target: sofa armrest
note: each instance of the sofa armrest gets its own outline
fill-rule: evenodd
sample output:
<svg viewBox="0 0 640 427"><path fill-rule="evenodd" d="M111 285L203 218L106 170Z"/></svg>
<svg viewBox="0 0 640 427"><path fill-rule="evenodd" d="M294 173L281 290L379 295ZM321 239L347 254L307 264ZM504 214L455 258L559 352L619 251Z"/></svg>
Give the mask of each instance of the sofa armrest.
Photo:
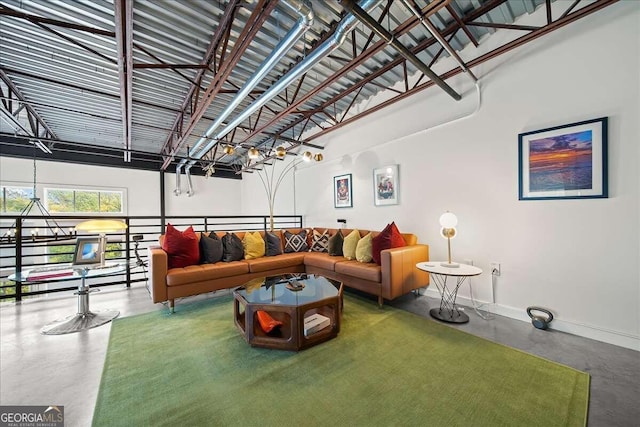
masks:
<svg viewBox="0 0 640 427"><path fill-rule="evenodd" d="M382 298L390 299L394 299L411 291L429 285L429 273L418 269L416 266L417 263L429 260L429 245L417 244L399 248L387 249L381 251Z"/></svg>
<svg viewBox="0 0 640 427"><path fill-rule="evenodd" d="M156 303L167 301L168 297L166 281L166 278L168 270L168 255L160 246L148 246L149 273L150 289L153 302Z"/></svg>

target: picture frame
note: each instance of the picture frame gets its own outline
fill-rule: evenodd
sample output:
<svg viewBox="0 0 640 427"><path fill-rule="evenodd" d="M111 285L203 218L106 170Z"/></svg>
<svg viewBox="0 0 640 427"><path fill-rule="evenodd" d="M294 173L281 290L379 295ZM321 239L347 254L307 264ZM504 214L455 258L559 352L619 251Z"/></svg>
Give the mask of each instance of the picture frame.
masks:
<svg viewBox="0 0 640 427"><path fill-rule="evenodd" d="M374 202L375 206L395 205L399 203L399 180L398 165L394 164L377 168L373 170L373 180Z"/></svg>
<svg viewBox="0 0 640 427"><path fill-rule="evenodd" d="M101 242L99 237L78 237L76 240L76 244L74 254L73 265L95 264L100 263Z"/></svg>
<svg viewBox="0 0 640 427"><path fill-rule="evenodd" d="M353 207L352 192L352 174L344 174L342 175L336 176L333 178L334 200L334 208L349 208Z"/></svg>
<svg viewBox="0 0 640 427"><path fill-rule="evenodd" d="M519 200L581 199L586 198L608 198L607 142L608 144L608 117L602 117L596 119L588 120L519 134L518 139Z"/></svg>

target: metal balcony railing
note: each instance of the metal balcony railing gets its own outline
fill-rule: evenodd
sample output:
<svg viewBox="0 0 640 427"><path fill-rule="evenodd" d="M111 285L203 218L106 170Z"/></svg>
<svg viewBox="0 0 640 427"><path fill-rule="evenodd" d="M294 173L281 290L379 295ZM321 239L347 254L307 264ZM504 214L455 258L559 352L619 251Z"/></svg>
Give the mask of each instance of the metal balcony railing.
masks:
<svg viewBox="0 0 640 427"><path fill-rule="evenodd" d="M22 216L0 215L0 301L20 301L26 298L50 293L77 290L78 284L75 280L55 280L49 279L45 282L16 283L8 278L12 273L43 267L64 266L71 263L74 255L76 238L81 236L91 237L91 234L79 234L74 231L75 224L88 219L119 219L126 223L128 227L123 233L107 233L107 242L106 259L111 262L120 262L128 265L126 272L94 279L91 284L92 287L123 285L130 287L132 283L147 281L147 248L151 245L157 245L159 236L163 233L167 222L181 230L191 225L196 232L227 231L255 231L268 229L270 220L269 215L259 216L125 216L118 217L53 215L49 216ZM274 220L275 228L302 228L302 215L275 215ZM136 246L140 259L136 258Z"/></svg>

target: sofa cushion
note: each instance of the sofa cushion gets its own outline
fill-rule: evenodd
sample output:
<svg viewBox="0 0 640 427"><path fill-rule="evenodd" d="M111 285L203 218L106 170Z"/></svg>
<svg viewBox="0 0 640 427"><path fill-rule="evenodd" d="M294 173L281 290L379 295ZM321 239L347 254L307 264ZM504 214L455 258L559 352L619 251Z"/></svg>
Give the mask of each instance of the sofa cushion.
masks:
<svg viewBox="0 0 640 427"><path fill-rule="evenodd" d="M331 256L327 253L314 252L310 252L305 255L303 264L320 268L327 270L334 271L335 264L342 261L346 261L346 258L339 256Z"/></svg>
<svg viewBox="0 0 640 427"><path fill-rule="evenodd" d="M354 229L344 238L343 247L343 256L349 260L353 260L356 259L356 250L357 244L360 239L360 235L358 230Z"/></svg>
<svg viewBox="0 0 640 427"><path fill-rule="evenodd" d="M300 252L305 252L309 250L309 247L307 241L307 230L301 230L299 233L295 234L285 230L284 233L285 242L284 251L285 253Z"/></svg>
<svg viewBox="0 0 640 427"><path fill-rule="evenodd" d="M381 267L374 263L362 263L355 260L350 261L338 262L335 266L335 272L375 282L381 282Z"/></svg>
<svg viewBox="0 0 640 427"><path fill-rule="evenodd" d="M393 221L393 223L388 224L383 231L373 238L372 245L372 253L373 259L379 266L381 263L380 253L382 250L407 246L404 238Z"/></svg>
<svg viewBox="0 0 640 427"><path fill-rule="evenodd" d="M367 263L372 262L373 258L372 257L372 239L373 235L370 231L369 233L360 239L357 244L356 249L356 259L358 262Z"/></svg>
<svg viewBox="0 0 640 427"><path fill-rule="evenodd" d="M276 257L264 257L245 261L248 264L250 273L262 272L275 269L283 270L292 267L303 265L305 253L290 253L286 254L282 254Z"/></svg>
<svg viewBox="0 0 640 427"><path fill-rule="evenodd" d="M209 264L195 265L169 271L166 277L167 286L177 286L210 280L217 279L245 274L249 272L248 264L244 261L234 261L232 262Z"/></svg>
<svg viewBox="0 0 640 427"><path fill-rule="evenodd" d="M279 236L280 232L276 233L266 232L264 238L266 245L265 256L273 256L282 254L282 244Z"/></svg>
<svg viewBox="0 0 640 427"><path fill-rule="evenodd" d="M334 235L330 237L328 243L328 247L329 255L334 256L338 256L343 257L343 243L344 239L341 231L339 229Z"/></svg>
<svg viewBox="0 0 640 427"><path fill-rule="evenodd" d="M242 242L236 234L227 232L222 238L223 248L223 256L222 261L225 262L238 261L244 259L244 251Z"/></svg>
<svg viewBox="0 0 640 427"><path fill-rule="evenodd" d="M312 241L310 251L315 252L328 252L328 248L329 232L330 231L326 230L322 233L313 228L312 235Z"/></svg>
<svg viewBox="0 0 640 427"><path fill-rule="evenodd" d="M162 244L162 249L166 251L168 255L168 268L175 268L184 267L198 264L200 260L199 246L197 237L191 225L182 232L178 230L171 224L167 224L166 231Z"/></svg>
<svg viewBox="0 0 640 427"><path fill-rule="evenodd" d="M223 247L222 242L219 238L215 233L216 232L211 232L208 236L202 233L199 241L200 257L200 263L214 263L218 262L222 260L223 252Z"/></svg>
<svg viewBox="0 0 640 427"><path fill-rule="evenodd" d="M246 232L242 241L244 254L244 259L253 259L263 257L265 254L266 248L265 243L262 237L259 232Z"/></svg>

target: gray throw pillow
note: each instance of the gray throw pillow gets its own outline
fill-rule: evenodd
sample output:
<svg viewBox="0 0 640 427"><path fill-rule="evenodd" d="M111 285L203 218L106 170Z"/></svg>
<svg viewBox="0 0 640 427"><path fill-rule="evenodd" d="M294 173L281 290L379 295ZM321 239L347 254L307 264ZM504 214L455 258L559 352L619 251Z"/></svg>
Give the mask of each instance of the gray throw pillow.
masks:
<svg viewBox="0 0 640 427"><path fill-rule="evenodd" d="M208 236L201 232L201 237L199 242L200 254L201 257L200 262L203 263L215 263L221 261L223 257L223 243L213 231Z"/></svg>
<svg viewBox="0 0 640 427"><path fill-rule="evenodd" d="M281 240L276 234L269 232L265 232L264 241L265 239L266 247L265 256L274 256L282 254Z"/></svg>
<svg viewBox="0 0 640 427"><path fill-rule="evenodd" d="M339 229L336 234L330 237L328 241L328 250L330 256L343 256L343 243L344 239L342 234Z"/></svg>
<svg viewBox="0 0 640 427"><path fill-rule="evenodd" d="M227 233L222 237L223 249L223 254L222 261L227 262L238 261L244 259L244 251L242 242L238 236L233 233Z"/></svg>

